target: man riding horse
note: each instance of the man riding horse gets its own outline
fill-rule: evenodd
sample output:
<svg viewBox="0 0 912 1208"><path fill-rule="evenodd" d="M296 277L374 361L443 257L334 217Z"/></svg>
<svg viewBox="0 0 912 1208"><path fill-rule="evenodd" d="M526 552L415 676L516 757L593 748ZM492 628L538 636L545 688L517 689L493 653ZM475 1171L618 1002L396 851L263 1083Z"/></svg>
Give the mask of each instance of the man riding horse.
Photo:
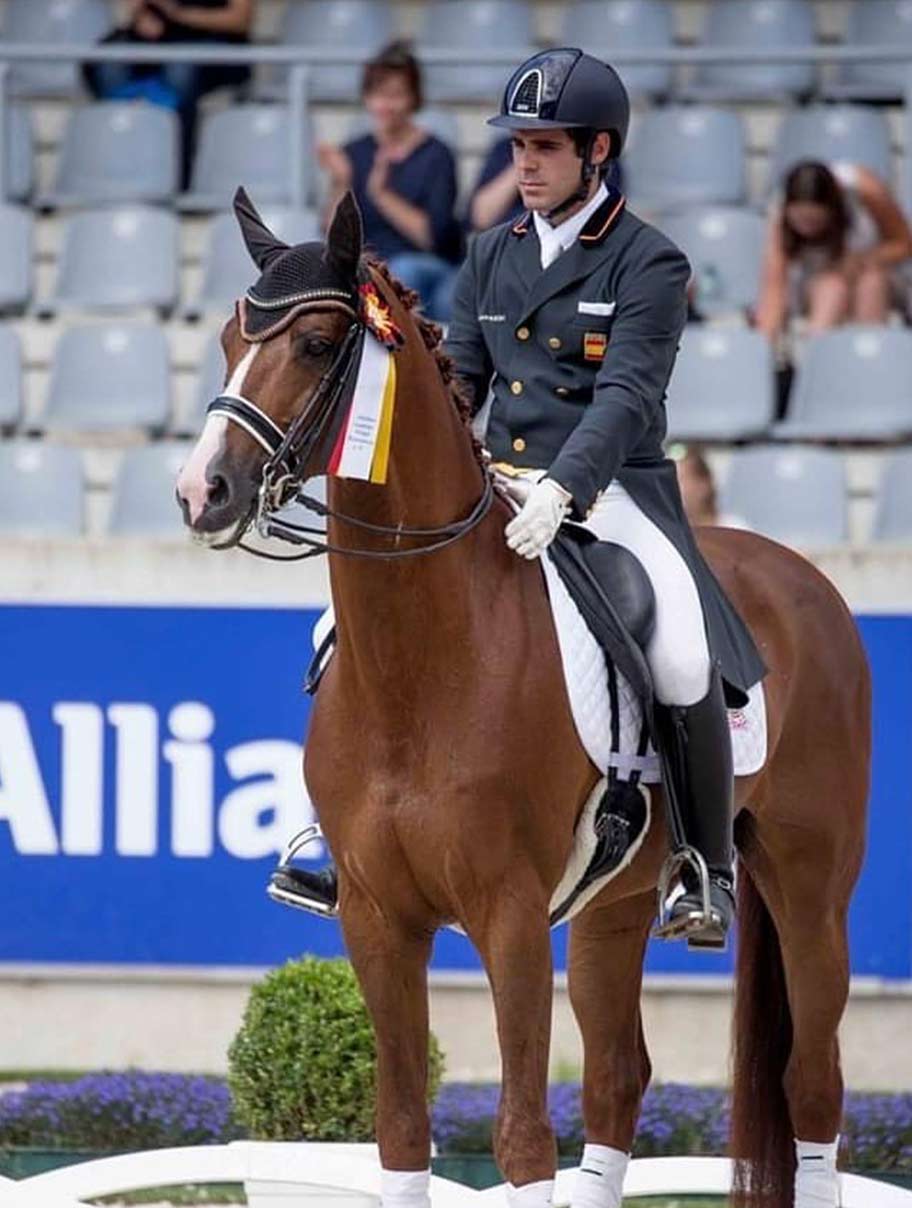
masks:
<svg viewBox="0 0 912 1208"><path fill-rule="evenodd" d="M518 187L527 212L517 223L501 225L476 237L458 279L446 348L478 411L492 395L486 442L495 463L502 463L521 506L504 531L508 546L523 559L542 557L566 518L581 523L598 538L631 550L646 571L655 595L655 626L644 650L655 690L654 737L665 756L665 776L672 775L683 837L706 861L711 909L706 916L698 875L685 866L682 893L672 904L662 936L685 936L697 946L722 947L733 917L733 766L726 703L741 704L765 670L752 640L697 548L682 507L673 463L664 457L665 395L686 316L687 259L666 237L625 209L625 198L604 181L608 165L624 148L629 122L629 97L615 70L578 49L561 48L538 53L520 66L506 85L500 112L488 124L511 130ZM284 900L328 914L336 905L335 870L312 872L285 864L274 875ZM622 841L604 845L602 874L620 861L645 820L632 809L629 787L615 780L607 790L605 830Z"/></svg>

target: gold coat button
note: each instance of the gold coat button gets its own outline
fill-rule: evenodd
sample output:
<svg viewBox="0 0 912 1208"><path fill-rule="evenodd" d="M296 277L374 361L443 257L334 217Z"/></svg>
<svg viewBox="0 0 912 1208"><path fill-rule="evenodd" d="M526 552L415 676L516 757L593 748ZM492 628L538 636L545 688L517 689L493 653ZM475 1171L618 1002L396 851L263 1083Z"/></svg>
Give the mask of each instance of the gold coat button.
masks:
<svg viewBox="0 0 912 1208"><path fill-rule="evenodd" d="M568 396L570 392L568 388L563 386L559 386L555 388L555 392L558 396L563 397Z"/></svg>
<svg viewBox="0 0 912 1208"><path fill-rule="evenodd" d="M523 385L522 381L518 380L514 380L511 384L510 388L512 393L515 395L520 395L523 390Z"/></svg>
<svg viewBox="0 0 912 1208"><path fill-rule="evenodd" d="M530 329L526 326L520 326L516 332L516 337L521 341L525 341L529 339L530 335Z"/></svg>
<svg viewBox="0 0 912 1208"><path fill-rule="evenodd" d="M562 347L562 342L560 338L555 336L553 336L548 339L548 344L551 349L557 350Z"/></svg>
<svg viewBox="0 0 912 1208"><path fill-rule="evenodd" d="M521 453L526 449L526 441L522 437L517 437L512 442L512 446L515 452Z"/></svg>

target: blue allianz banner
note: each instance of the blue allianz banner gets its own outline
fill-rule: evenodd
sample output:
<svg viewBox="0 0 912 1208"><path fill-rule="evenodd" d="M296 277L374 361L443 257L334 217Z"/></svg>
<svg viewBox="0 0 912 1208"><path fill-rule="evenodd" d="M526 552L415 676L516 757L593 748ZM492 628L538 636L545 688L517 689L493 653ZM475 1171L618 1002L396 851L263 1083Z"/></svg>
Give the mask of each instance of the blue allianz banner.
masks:
<svg viewBox="0 0 912 1208"><path fill-rule="evenodd" d="M329 955L343 950L338 926L277 905L265 897L265 884L286 839L312 817L301 777L301 748L310 709L300 683L310 655L315 610L212 608L5 606L0 615L0 961L267 966L308 951ZM875 682L875 759L868 858L852 913L853 971L859 975L912 978L912 786L908 755L912 723L912 616L861 617ZM693 958L680 943L652 945L648 968L653 973L719 973L731 968L728 958ZM441 933L435 948L436 969L479 969L471 945L455 934ZM556 961L565 963L566 930L555 933Z"/></svg>

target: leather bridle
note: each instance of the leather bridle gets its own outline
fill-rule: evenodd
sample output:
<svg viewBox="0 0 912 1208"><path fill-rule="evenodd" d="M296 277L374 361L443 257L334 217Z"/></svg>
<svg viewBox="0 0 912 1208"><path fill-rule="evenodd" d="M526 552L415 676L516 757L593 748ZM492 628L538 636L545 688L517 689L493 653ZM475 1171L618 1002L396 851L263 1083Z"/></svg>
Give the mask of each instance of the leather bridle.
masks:
<svg viewBox="0 0 912 1208"><path fill-rule="evenodd" d="M334 509L303 491L303 470L311 456L320 446L342 400L348 395L360 363L363 340L368 337L365 322L351 311L353 317L328 368L324 372L307 404L285 430L254 402L241 395L221 394L207 406L206 415L219 416L239 426L268 453L261 470L256 506L244 527L245 531L252 519L259 535L309 547L299 555L276 555L237 540L239 547L259 557L277 561L296 561L328 553L371 559L402 559L436 552L456 542L477 527L490 510L494 496L493 478L485 470L482 494L467 517L441 526L425 527L374 524ZM325 531L279 517L278 511L293 501L304 505L316 514L369 534L399 540L405 538L428 542L409 549L384 549L350 548L328 542Z"/></svg>

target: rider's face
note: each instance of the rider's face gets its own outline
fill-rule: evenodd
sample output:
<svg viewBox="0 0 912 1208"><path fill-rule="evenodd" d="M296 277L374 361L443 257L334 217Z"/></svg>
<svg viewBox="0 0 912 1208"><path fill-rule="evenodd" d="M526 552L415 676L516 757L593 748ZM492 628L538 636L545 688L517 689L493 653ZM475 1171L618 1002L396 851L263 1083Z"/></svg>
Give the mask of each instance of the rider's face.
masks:
<svg viewBox="0 0 912 1208"><path fill-rule="evenodd" d="M523 204L529 210L546 212L558 205L573 193L580 183L581 161L574 142L566 129L531 129L514 131L512 136L513 158L519 189ZM597 163L604 159L608 152L608 134L600 133L596 138L592 159Z"/></svg>

